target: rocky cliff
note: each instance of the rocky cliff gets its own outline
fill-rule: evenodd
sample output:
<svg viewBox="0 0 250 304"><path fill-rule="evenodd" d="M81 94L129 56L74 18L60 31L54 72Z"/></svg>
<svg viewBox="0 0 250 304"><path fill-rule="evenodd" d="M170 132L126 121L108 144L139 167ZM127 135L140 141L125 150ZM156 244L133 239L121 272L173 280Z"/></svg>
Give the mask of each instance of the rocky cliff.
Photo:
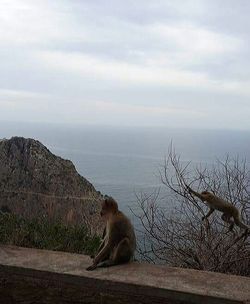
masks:
<svg viewBox="0 0 250 304"><path fill-rule="evenodd" d="M83 222L96 228L96 226L99 221L98 211L99 211L101 197L100 193L96 191L92 184L78 174L72 162L61 158L53 154L42 144L38 141L33 139L27 139L20 137L13 137L10 139L4 139L0 141L0 209L12 212L19 214L25 217L47 216L51 218L61 218L65 221L70 223Z"/></svg>

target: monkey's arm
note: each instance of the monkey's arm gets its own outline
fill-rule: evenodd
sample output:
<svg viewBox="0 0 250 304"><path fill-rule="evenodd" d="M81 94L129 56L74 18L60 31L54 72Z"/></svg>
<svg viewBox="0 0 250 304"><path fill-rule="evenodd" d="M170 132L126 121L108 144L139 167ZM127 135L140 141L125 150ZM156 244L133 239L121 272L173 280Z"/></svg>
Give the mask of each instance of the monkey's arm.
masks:
<svg viewBox="0 0 250 304"><path fill-rule="evenodd" d="M96 269L99 262L103 261L106 256L111 252L112 248L112 244L110 240L104 245L104 246L93 260L93 264L86 269L86 270L90 271Z"/></svg>
<svg viewBox="0 0 250 304"><path fill-rule="evenodd" d="M104 246L106 238L106 225L103 231L102 237L102 241L97 251L98 254Z"/></svg>
<svg viewBox="0 0 250 304"><path fill-rule="evenodd" d="M212 208L210 208L207 214L203 217L202 216L202 220L204 220L208 218L215 210Z"/></svg>
<svg viewBox="0 0 250 304"><path fill-rule="evenodd" d="M202 200L203 202L204 200L204 199L203 195L193 190L188 186L187 187L188 191L192 194L196 196Z"/></svg>
<svg viewBox="0 0 250 304"><path fill-rule="evenodd" d="M106 226L105 226L103 231L102 238L103 240L105 238L106 234Z"/></svg>
<svg viewBox="0 0 250 304"><path fill-rule="evenodd" d="M102 262L105 258L106 260L109 256L112 250L117 243L117 234L119 234L119 230L120 226L119 223L113 223L109 226L109 230L108 234L106 233L105 239L105 243L103 247L97 255L93 260L93 267L96 267L98 263Z"/></svg>
<svg viewBox="0 0 250 304"><path fill-rule="evenodd" d="M93 264L97 264L96 265L101 261L103 260L105 256L107 256L110 252L113 246L112 247L112 243L111 240L108 240L108 241L100 251L94 259L93 262Z"/></svg>
<svg viewBox="0 0 250 304"><path fill-rule="evenodd" d="M100 252L103 247L105 243L106 229L106 225L103 231L102 238L102 239L101 243L96 252L96 253L91 255L90 257L93 258Z"/></svg>
<svg viewBox="0 0 250 304"><path fill-rule="evenodd" d="M105 244L105 239L103 239L96 253L96 255L102 250Z"/></svg>

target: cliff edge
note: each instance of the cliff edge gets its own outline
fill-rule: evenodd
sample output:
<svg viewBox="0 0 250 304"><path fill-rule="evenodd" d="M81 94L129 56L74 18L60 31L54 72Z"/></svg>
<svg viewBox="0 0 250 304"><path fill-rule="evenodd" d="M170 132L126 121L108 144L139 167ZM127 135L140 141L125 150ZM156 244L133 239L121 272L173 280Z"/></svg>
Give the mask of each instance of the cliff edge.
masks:
<svg viewBox="0 0 250 304"><path fill-rule="evenodd" d="M95 190L94 186L77 172L72 162L64 159L51 153L43 144L36 140L19 137L13 137L10 139L4 139L0 141L0 209L18 214L27 218L41 216L47 216L50 218L60 218L69 223L76 223L83 222L94 227L95 230L98 226L101 195Z"/></svg>

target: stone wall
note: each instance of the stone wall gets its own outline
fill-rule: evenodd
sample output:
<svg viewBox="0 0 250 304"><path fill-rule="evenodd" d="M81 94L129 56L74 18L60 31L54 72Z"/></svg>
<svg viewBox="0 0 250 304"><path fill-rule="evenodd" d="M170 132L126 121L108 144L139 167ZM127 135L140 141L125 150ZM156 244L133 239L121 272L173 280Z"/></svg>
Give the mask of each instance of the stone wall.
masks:
<svg viewBox="0 0 250 304"><path fill-rule="evenodd" d="M188 303L210 304L221 303L241 303L250 304L250 278L194 270L175 268L141 263L134 263L101 269L91 272L84 270L91 262L89 257L83 255L8 246L0 246L0 304L7 304L21 303L25 304L38 303L64 304L69 303L77 304L84 303L115 303L119 304L136 303L171 303L175 304Z"/></svg>

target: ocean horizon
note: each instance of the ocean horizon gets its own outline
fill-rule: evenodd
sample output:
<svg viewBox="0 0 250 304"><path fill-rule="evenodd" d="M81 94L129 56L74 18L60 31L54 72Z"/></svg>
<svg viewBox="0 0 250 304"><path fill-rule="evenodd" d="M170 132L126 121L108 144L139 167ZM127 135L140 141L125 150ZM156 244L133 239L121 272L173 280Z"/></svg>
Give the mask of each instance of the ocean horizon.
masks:
<svg viewBox="0 0 250 304"><path fill-rule="evenodd" d="M190 161L194 164L212 164L218 159L223 159L228 155L232 157L238 157L249 161L250 151L250 131L214 130L201 130L140 127L141 128L127 128L88 126L77 126L30 123L20 123L0 122L0 138L9 138L13 136L20 136L33 138L42 142L52 153L72 161L79 173L93 184L95 188L105 194L113 196L118 202L121 210L130 215L130 209L136 205L136 193L151 193L160 188L164 194L165 189L161 182L159 172L164 164L164 160L171 144L174 146L176 153L180 155L182 161Z"/></svg>

